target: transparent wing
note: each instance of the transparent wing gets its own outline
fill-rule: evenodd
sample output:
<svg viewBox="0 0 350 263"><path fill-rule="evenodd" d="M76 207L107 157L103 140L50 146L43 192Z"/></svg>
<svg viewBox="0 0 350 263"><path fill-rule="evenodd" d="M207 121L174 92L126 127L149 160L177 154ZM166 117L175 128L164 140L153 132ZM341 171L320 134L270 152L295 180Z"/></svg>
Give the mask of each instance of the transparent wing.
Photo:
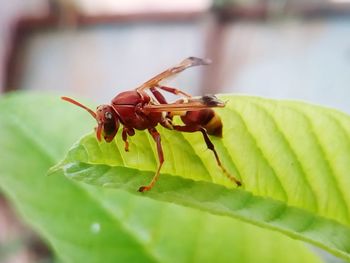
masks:
<svg viewBox="0 0 350 263"><path fill-rule="evenodd" d="M152 78L140 86L140 87L136 88L137 91L141 91L158 85L158 83L165 79L169 78L183 71L188 68L195 66L206 65L210 64L212 62L208 59L203 59L195 57L189 57L184 60L179 64L166 70Z"/></svg>
<svg viewBox="0 0 350 263"><path fill-rule="evenodd" d="M183 99L174 103L166 104L158 104L154 105L150 104L143 106L143 111L148 112L163 112L186 111L193 111L217 107L224 107L225 103L216 98L215 96L210 95L208 96L204 96L199 98L187 99Z"/></svg>

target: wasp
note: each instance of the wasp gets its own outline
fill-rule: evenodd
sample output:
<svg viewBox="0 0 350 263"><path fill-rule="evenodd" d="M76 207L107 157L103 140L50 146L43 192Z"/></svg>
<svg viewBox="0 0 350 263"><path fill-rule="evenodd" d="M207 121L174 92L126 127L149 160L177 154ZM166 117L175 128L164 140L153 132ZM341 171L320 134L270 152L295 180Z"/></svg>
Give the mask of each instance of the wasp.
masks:
<svg viewBox="0 0 350 263"><path fill-rule="evenodd" d="M191 67L210 64L210 60L190 56L177 65L162 72L135 89L117 94L109 104L98 106L95 112L79 102L68 97L62 97L62 99L82 108L89 112L93 118L97 121L96 136L98 141L104 140L109 143L114 139L118 131L120 124L123 126L121 136L125 144L125 151L129 151L128 137L133 136L136 130L148 130L156 144L159 163L154 176L149 184L145 186L141 186L137 191L141 192L150 191L159 178L161 168L164 162L164 158L161 141L161 137L156 128L159 124L164 127L171 130L190 133L197 132L201 132L207 147L212 151L216 160L217 164L228 178L238 186L242 183L227 171L221 162L218 154L209 136L210 135L222 137L222 131L223 125L221 119L212 108L220 107L224 107L226 104L213 95L209 95L198 97L194 97L176 88L162 85L161 82ZM161 91L177 95L183 97L172 103L168 103ZM173 116L180 116L184 125L175 125L173 122Z"/></svg>

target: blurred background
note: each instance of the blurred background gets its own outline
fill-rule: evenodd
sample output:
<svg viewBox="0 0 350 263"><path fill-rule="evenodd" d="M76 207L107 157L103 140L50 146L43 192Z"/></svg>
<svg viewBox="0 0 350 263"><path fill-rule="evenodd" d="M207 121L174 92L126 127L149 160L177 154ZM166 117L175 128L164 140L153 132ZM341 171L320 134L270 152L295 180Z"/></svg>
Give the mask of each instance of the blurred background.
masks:
<svg viewBox="0 0 350 263"><path fill-rule="evenodd" d="M10 0L1 0L0 17L0 93L16 90L29 90L52 91L60 95L67 95L93 100L98 104L108 102L119 92L134 88L168 67L175 65L188 56L208 57L214 61L210 67L192 69L179 75L170 85L195 95L210 93L241 93L276 98L303 100L328 106L350 113L350 0L176 0ZM53 256L45 244L20 222L4 198L0 196L0 262L51 262Z"/></svg>

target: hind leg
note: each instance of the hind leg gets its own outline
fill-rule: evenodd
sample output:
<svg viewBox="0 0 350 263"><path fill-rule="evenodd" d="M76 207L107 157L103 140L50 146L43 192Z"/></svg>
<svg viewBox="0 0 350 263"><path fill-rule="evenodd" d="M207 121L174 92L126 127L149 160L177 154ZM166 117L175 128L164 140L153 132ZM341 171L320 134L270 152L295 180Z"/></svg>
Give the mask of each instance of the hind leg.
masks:
<svg viewBox="0 0 350 263"><path fill-rule="evenodd" d="M237 186L241 186L242 182L228 172L222 164L218 155L215 149L214 145L210 139L208 134L205 128L200 126L190 126L188 125L184 126L174 125L173 128L178 131L184 132L188 132L190 133L200 131L202 134L205 142L207 146L214 154L217 164L221 169L227 178L234 182Z"/></svg>

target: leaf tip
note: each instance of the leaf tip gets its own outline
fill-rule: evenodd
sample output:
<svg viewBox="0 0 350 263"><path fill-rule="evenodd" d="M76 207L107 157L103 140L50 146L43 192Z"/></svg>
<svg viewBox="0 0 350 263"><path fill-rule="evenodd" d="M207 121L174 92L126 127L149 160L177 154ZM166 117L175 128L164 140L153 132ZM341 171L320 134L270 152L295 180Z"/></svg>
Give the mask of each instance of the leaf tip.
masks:
<svg viewBox="0 0 350 263"><path fill-rule="evenodd" d="M46 176L50 176L56 174L58 172L62 169L62 167L61 163L59 163L55 165L50 168L49 169L46 174Z"/></svg>

